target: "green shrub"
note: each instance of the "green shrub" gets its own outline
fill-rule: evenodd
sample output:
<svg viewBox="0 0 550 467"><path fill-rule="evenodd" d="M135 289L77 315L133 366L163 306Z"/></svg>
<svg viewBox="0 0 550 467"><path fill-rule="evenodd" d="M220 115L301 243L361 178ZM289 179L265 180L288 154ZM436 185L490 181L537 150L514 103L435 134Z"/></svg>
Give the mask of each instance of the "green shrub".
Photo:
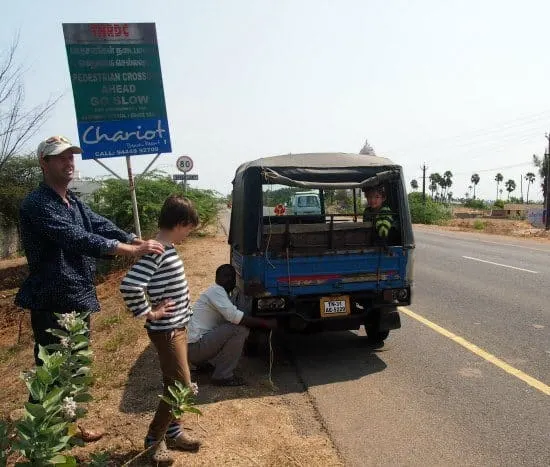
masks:
<svg viewBox="0 0 550 467"><path fill-rule="evenodd" d="M135 183L138 208L142 233L144 237L152 235L157 229L157 222L161 207L167 197L173 194L183 195L183 187L167 176L155 173L142 177L137 178ZM133 211L127 180L109 179L104 181L103 187L94 194L95 201L89 204L98 213L111 220L121 228L128 231L134 231ZM205 190L188 188L185 194L194 204L199 214L201 224L199 228L203 228L215 222L217 217L221 195L212 190Z"/></svg>
<svg viewBox="0 0 550 467"><path fill-rule="evenodd" d="M427 197L424 205L422 198L422 193L409 193L409 204L412 221L413 223L432 224L441 224L451 219L451 212L449 208L442 204L438 203Z"/></svg>
<svg viewBox="0 0 550 467"><path fill-rule="evenodd" d="M479 219L476 219L473 224L474 229L479 230L484 230L487 223Z"/></svg>
<svg viewBox="0 0 550 467"><path fill-rule="evenodd" d="M483 210L487 209L487 205L486 204L483 200L475 199L468 199L464 204L465 207L468 207L474 209L478 209Z"/></svg>
<svg viewBox="0 0 550 467"><path fill-rule="evenodd" d="M498 209L504 209L505 204L504 201L499 199L494 202L493 206Z"/></svg>

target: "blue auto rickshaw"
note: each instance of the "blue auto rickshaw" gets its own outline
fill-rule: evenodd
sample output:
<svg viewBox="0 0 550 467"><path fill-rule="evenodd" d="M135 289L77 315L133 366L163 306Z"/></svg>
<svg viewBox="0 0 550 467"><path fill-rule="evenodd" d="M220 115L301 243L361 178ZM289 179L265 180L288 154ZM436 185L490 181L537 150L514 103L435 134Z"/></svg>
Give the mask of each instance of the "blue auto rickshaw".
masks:
<svg viewBox="0 0 550 467"><path fill-rule="evenodd" d="M369 339L379 341L387 338L390 330L400 328L399 306L410 305L411 299L414 241L402 168L385 157L343 153L316 153L312 154L292 154L264 158L245 163L237 169L233 183L230 231L231 261L237 272L237 305L252 316L276 318L280 328L290 331L352 330L364 326ZM375 217L363 216L362 191L373 186L384 187L386 214L390 211L393 224L390 236L377 238ZM317 193L321 209L307 215L293 212L291 200L297 192Z"/></svg>

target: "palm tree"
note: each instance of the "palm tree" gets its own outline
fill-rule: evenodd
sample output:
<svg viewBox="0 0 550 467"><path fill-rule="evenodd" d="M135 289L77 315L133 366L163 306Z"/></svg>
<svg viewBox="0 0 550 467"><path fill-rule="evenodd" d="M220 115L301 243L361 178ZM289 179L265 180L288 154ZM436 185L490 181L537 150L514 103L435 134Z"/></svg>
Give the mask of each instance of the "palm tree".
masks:
<svg viewBox="0 0 550 467"><path fill-rule="evenodd" d="M448 192L447 194L448 202L450 203L452 200L453 196L453 192Z"/></svg>
<svg viewBox="0 0 550 467"><path fill-rule="evenodd" d="M530 185L534 182L536 177L534 173L530 172L528 172L525 176L525 180L526 180L528 184L527 186L527 190L526 203L529 204L529 191Z"/></svg>
<svg viewBox="0 0 550 467"><path fill-rule="evenodd" d="M411 180L410 184L412 189L415 191L418 189L419 185L418 186L418 181L416 179L412 179L414 180Z"/></svg>
<svg viewBox="0 0 550 467"><path fill-rule="evenodd" d="M433 192L437 192L438 186L441 186L441 182L442 178L440 174L438 173L433 173L429 175L429 179L431 183L430 185L430 189L432 192L432 198L433 196ZM434 187L433 189L431 188Z"/></svg>
<svg viewBox="0 0 550 467"><path fill-rule="evenodd" d="M476 197L476 187L480 180L479 174L475 173L471 176L471 181L473 184L473 198L475 201Z"/></svg>
<svg viewBox="0 0 550 467"><path fill-rule="evenodd" d="M505 183L506 190L508 191L508 201L510 197L510 193L516 189L516 184L514 180L510 179Z"/></svg>
<svg viewBox="0 0 550 467"><path fill-rule="evenodd" d="M453 175L451 171L447 170L444 174L443 176L445 184L445 193L447 193L448 187L449 189L452 185L452 179Z"/></svg>
<svg viewBox="0 0 550 467"><path fill-rule="evenodd" d="M501 173L497 173L495 177L495 181L497 182L497 199L498 201L499 193L499 185L503 180L503 176Z"/></svg>
<svg viewBox="0 0 550 467"><path fill-rule="evenodd" d="M442 177L440 177L438 181L438 184L441 188L440 199L443 201L445 198L445 194L444 194L446 186L446 182L444 178Z"/></svg>

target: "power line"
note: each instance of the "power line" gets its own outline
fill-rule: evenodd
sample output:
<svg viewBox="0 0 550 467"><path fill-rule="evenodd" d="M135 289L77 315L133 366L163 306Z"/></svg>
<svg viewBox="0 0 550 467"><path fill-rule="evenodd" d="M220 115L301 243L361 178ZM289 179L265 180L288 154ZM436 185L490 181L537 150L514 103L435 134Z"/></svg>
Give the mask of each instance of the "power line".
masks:
<svg viewBox="0 0 550 467"><path fill-rule="evenodd" d="M526 162L510 165L487 169L474 170L466 172L458 172L452 174L454 175L466 175L472 173L488 172L513 168L522 167L528 165L533 165L533 161L528 161L530 162Z"/></svg>
<svg viewBox="0 0 550 467"><path fill-rule="evenodd" d="M546 118L550 118L550 110L546 110L535 114L533 114L508 121L496 126L472 131L430 140L416 144L407 144L406 146L402 146L403 150L412 149L410 148L420 149L426 147L432 146L438 143L444 143L458 139L464 142L474 140L478 138L484 139L493 134L515 128L525 128L533 125ZM401 152L400 148L396 147L393 151L397 152ZM514 122L524 122L520 124Z"/></svg>

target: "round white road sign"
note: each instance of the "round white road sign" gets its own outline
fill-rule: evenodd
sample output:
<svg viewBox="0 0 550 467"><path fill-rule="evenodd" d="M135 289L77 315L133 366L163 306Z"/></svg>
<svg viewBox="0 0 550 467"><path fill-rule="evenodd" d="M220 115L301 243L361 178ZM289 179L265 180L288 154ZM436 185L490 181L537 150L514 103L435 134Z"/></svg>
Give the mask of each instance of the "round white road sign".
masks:
<svg viewBox="0 0 550 467"><path fill-rule="evenodd" d="M177 159L176 166L178 170L185 173L191 171L193 167L193 160L188 156L182 156Z"/></svg>

